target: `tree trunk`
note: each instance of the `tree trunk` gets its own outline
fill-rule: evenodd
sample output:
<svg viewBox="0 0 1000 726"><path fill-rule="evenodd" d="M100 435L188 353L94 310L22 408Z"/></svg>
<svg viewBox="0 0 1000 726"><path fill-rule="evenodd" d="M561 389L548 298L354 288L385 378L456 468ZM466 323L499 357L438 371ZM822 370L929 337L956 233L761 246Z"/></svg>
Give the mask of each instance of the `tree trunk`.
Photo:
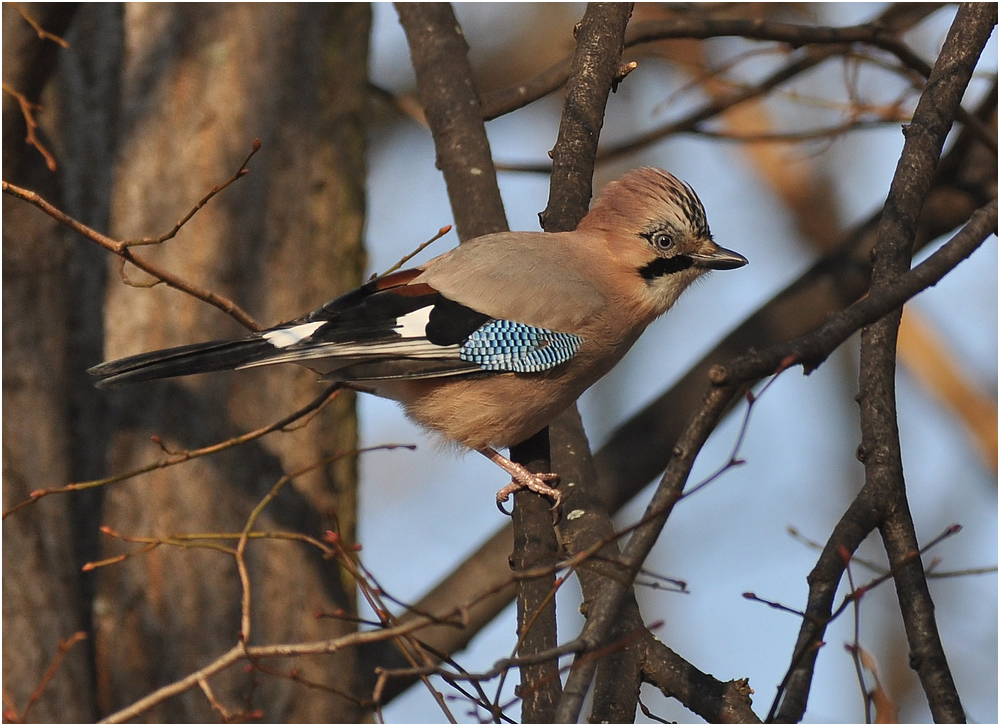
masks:
<svg viewBox="0 0 1000 726"><path fill-rule="evenodd" d="M118 238L155 237L167 231L209 191L236 171L257 137L263 144L244 177L207 203L173 240L140 253L182 278L231 298L265 323L286 321L357 285L364 264L360 246L364 206L364 128L369 9L363 5L128 5L80 10L70 50L61 52L58 92L61 196L48 196L80 219ZM233 557L215 550L163 546L100 569L71 594L81 561L130 552L139 547L109 536L92 539L100 523L123 535L153 537L192 533L240 533L254 507L282 476L357 444L352 397L344 394L306 427L113 485L100 496L76 500L78 532L68 522L69 497L49 497L5 521L5 567L16 553L25 563L4 571L4 632L23 626L47 651L27 661L5 642L4 675L25 672L22 705L62 639L92 618L93 677L71 674L81 694L62 697L46 719L87 721L95 711L87 698L96 683L96 714L104 715L200 668L239 642L242 588ZM246 333L220 311L166 286L136 287L123 284L120 263L95 256L79 239L60 257L59 236L37 210L9 201L4 208L4 298L5 510L35 489L132 469L165 456L153 435L170 451L204 446L271 423L304 405L323 391L312 372L290 366L145 384L116 391L94 391L80 371L104 358ZM255 539L245 552L252 594L250 644L289 642L333 637L354 627L313 613L355 609L353 585L336 566L302 543ZM330 528L354 540L357 467L348 456L294 480L265 509L256 530L301 532L317 537ZM327 692L237 666L209 680L218 705L231 712L260 709L265 721L355 721L358 707ZM353 679L352 652L323 657L261 664L348 692ZM206 721L220 718L197 688L145 713L149 721ZM25 604L7 594L13 583L63 587L61 593ZM41 230L22 229L10 245L14 210ZM123 279L142 286L144 274L129 266ZM57 510L59 522L40 522ZM72 543L87 554L73 557Z"/></svg>
<svg viewBox="0 0 1000 726"><path fill-rule="evenodd" d="M3 206L3 511L26 499L32 491L66 483L71 470L65 364L67 355L68 247L55 222L27 205L8 199ZM12 716L39 721L85 721L94 719L92 682L86 648L79 645L70 650L39 700L25 713L33 693L57 653L59 643L85 627L85 611L80 602L81 573L74 564L73 515L71 499L51 496L3 521L3 659L5 720ZM3 5L3 83L37 104L56 63L58 45L41 41L12 3ZM25 144L27 126L17 100L6 91L3 95L3 178L50 196L57 192L57 179L47 168L41 152ZM55 34L64 33L76 9L70 6L23 4L24 12ZM52 145L40 129L42 144Z"/></svg>

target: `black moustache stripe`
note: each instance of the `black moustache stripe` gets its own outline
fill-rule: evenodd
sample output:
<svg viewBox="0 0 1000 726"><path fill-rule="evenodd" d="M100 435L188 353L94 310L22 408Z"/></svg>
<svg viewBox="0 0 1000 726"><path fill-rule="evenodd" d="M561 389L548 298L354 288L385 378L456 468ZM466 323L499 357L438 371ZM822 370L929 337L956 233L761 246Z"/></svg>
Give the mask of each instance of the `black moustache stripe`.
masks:
<svg viewBox="0 0 1000 726"><path fill-rule="evenodd" d="M691 267L694 264L692 258L686 255L677 255L669 258L658 257L653 261L641 268L639 272L646 281L650 281L668 274L673 274Z"/></svg>

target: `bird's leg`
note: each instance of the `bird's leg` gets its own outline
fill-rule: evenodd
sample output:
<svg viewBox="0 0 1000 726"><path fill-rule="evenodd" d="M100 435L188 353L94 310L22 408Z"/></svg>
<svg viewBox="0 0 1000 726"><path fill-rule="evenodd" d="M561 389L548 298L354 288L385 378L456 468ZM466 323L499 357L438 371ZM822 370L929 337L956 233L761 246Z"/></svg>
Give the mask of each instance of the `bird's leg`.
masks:
<svg viewBox="0 0 1000 726"><path fill-rule="evenodd" d="M554 501L553 509L558 509L562 497L560 492L548 483L558 481L558 475L554 473L533 473L523 466L503 456L491 447L484 447L477 450L512 476L512 482L497 492L497 504L501 511L505 511L501 505L508 500L511 494L527 489L548 497Z"/></svg>

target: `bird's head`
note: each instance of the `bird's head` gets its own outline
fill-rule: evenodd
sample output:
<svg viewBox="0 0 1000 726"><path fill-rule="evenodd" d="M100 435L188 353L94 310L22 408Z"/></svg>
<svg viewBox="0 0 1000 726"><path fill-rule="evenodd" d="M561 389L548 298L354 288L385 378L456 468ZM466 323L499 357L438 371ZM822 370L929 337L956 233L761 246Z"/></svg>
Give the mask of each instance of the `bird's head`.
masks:
<svg viewBox="0 0 1000 726"><path fill-rule="evenodd" d="M735 269L748 263L746 258L713 242L703 205L692 188L669 173L657 168L647 167L631 171L605 187L578 226L578 230L597 232L607 240L612 255L645 281L657 313L663 313L692 282L709 270Z"/></svg>

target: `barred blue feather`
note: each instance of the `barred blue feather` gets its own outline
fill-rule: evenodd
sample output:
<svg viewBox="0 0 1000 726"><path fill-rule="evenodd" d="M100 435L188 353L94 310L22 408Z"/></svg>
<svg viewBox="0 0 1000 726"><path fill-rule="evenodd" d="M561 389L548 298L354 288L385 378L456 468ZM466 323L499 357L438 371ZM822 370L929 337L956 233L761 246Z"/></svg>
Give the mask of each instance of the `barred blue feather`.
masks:
<svg viewBox="0 0 1000 726"><path fill-rule="evenodd" d="M573 334L556 332L508 320L491 320L472 333L461 345L459 353L461 359L475 364L484 370L524 373L535 373L547 370L570 360L576 353L583 341L581 337Z"/></svg>

